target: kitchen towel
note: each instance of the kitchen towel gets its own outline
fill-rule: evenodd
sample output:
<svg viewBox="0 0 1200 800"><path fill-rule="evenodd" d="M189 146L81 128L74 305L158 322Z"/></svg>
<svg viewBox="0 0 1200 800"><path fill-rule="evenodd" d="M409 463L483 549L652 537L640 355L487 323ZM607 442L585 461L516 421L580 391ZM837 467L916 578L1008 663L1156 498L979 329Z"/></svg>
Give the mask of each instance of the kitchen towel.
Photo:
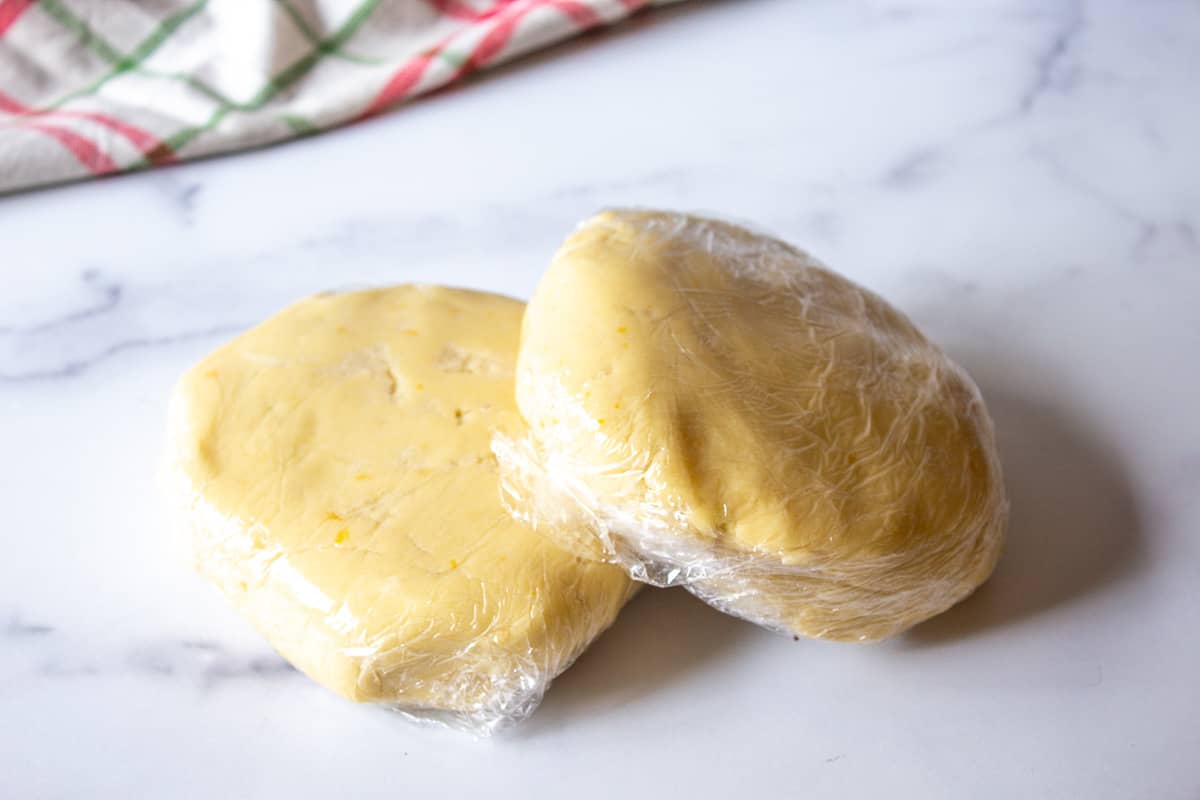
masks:
<svg viewBox="0 0 1200 800"><path fill-rule="evenodd" d="M368 117L416 95L435 90L479 68L491 66L597 26L610 24L660 0L0 0L0 192L163 164L282 140Z"/></svg>

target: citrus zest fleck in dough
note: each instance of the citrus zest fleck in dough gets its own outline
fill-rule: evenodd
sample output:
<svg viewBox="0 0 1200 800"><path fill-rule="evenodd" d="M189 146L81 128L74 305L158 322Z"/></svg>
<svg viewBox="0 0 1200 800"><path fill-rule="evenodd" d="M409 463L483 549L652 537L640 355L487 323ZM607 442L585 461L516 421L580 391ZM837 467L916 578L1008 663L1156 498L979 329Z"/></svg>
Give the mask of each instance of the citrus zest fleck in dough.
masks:
<svg viewBox="0 0 1200 800"><path fill-rule="evenodd" d="M501 503L492 439L499 432L515 433L523 426L515 406L513 375L523 303L494 295L435 287L408 287L322 296L300 302L217 350L183 377L172 401L171 460L179 480L179 498L191 515L196 563L288 660L317 681L350 700L382 703L419 713L444 712L478 730L529 714L547 686L614 618L631 593L631 582L619 567L579 561L507 513ZM445 350L474 354L497 369L446 372L437 362ZM391 376L402 386L423 385L425 394L390 393ZM220 369L224 391L214 392L204 375ZM423 332L419 337L405 334L397 319Z"/></svg>
<svg viewBox="0 0 1200 800"><path fill-rule="evenodd" d="M682 584L718 608L791 633L834 639L875 639L892 635L951 606L982 584L997 563L1008 511L991 422L972 380L892 306L785 243L718 220L653 211L613 211L589 219L564 243L538 286L525 315L517 373L517 399L531 434L511 446L498 441L510 501L517 512L575 551L622 564L636 577L661 585ZM628 336L605 335L626 329L631 313L638 321Z"/></svg>

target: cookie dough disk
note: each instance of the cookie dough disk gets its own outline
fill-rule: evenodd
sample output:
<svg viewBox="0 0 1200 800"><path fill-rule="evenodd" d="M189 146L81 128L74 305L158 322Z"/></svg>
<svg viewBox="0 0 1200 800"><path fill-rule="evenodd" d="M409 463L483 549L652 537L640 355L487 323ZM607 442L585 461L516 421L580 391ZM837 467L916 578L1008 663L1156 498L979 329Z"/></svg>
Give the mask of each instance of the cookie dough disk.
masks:
<svg viewBox="0 0 1200 800"><path fill-rule="evenodd" d="M1005 523L1006 505L990 420L972 380L891 306L785 243L715 220L658 212L615 211L588 220L563 244L526 311L517 375L518 404L531 430L529 439L499 443L513 509L579 552L622 563L635 577L659 584L682 584L721 609L793 633L837 639L877 639L894 633L952 606L986 579L998 558Z"/></svg>
<svg viewBox="0 0 1200 800"><path fill-rule="evenodd" d="M632 585L620 569L571 556L507 514L500 503L496 464L488 446L495 431L514 433L521 428L513 397L513 369L523 305L516 300L475 292L423 286L405 286L383 290L321 295L302 301L216 351L188 372L177 389L172 408L171 449L176 481L194 537L196 563L286 658L314 679L350 700L456 712L484 721L523 715L535 705L546 685L614 620Z"/></svg>

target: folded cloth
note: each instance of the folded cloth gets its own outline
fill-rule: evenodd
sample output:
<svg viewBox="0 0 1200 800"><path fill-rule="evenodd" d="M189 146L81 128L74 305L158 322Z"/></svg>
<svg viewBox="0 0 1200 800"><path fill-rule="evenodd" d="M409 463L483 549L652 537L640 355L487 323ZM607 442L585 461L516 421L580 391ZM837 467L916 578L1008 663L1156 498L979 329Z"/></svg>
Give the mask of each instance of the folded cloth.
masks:
<svg viewBox="0 0 1200 800"><path fill-rule="evenodd" d="M0 0L0 192L151 166L283 140L373 115L406 99L446 85L479 68L491 66L597 26L611 24L658 0L236 0Z"/></svg>

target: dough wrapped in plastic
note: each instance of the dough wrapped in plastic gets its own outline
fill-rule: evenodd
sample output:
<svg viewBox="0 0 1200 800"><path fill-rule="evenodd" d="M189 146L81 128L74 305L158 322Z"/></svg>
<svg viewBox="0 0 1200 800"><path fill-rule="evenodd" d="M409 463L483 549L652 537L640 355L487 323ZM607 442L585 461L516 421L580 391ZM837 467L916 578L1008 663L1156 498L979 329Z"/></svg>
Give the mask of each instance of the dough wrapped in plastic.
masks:
<svg viewBox="0 0 1200 800"><path fill-rule="evenodd" d="M529 433L496 438L507 502L514 514L580 554L622 565L636 579L660 586L681 585L719 609L776 630L827 639L873 640L894 634L961 601L990 575L1001 549L1007 509L991 423L977 388L966 374L883 299L819 265L807 254L778 240L714 219L649 211L607 211L583 223L561 248L526 309L517 372L517 401Z"/></svg>
<svg viewBox="0 0 1200 800"><path fill-rule="evenodd" d="M184 375L172 400L170 433L170 486L193 538L196 565L289 661L320 683L351 700L385 704L419 717L444 720L482 733L531 713L549 684L613 621L634 586L620 569L571 555L505 513L489 442L497 432L518 433L521 425L513 397L513 372L523 303L496 295L426 286L403 286L383 290L321 295L304 300L217 350Z"/></svg>

